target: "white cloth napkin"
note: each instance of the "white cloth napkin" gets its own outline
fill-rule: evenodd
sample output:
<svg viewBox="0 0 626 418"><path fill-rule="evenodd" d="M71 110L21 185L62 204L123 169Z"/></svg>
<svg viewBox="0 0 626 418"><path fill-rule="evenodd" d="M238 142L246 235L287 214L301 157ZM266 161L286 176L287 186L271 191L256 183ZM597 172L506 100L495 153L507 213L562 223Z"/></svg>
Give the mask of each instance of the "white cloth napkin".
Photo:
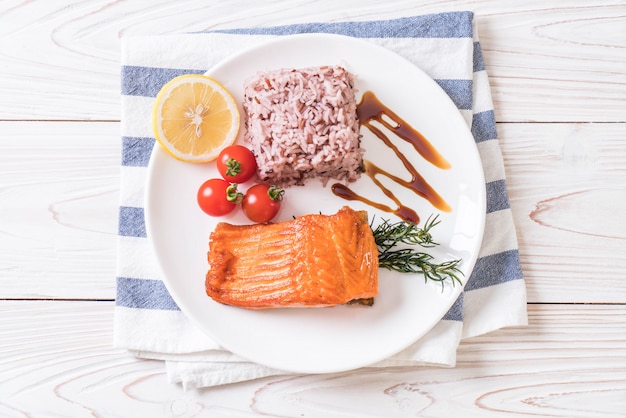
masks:
<svg viewBox="0 0 626 418"><path fill-rule="evenodd" d="M475 138L484 166L487 195L486 226L482 248L473 272L467 280L465 290L451 309L429 333L408 349L371 367L422 365L455 366L456 350L461 339L486 333L503 327L527 325L525 285L520 265L516 234L508 201L503 161L498 141L488 78L484 66L471 12L453 12L379 21L301 24L276 27L143 37L123 38L121 78L122 122L121 199L119 213L117 292L115 315L115 346L126 348L139 357L165 360L170 381L182 383L185 389L218 385L285 373L246 360L224 350L190 323L167 292L148 242L144 223L143 198L147 167L154 141L151 126L151 109L154 98L163 84L175 76L185 73L203 73L224 58L243 49L277 36L299 33L323 32L359 37L383 46L407 58L431 76L450 96L466 119Z"/></svg>

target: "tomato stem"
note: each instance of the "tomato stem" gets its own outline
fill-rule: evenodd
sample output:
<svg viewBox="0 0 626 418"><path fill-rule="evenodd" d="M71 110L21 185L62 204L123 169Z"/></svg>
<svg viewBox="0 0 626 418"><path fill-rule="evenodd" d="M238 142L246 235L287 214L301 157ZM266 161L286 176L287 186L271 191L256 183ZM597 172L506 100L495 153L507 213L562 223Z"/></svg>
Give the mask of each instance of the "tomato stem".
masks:
<svg viewBox="0 0 626 418"><path fill-rule="evenodd" d="M237 184L233 183L227 187L226 192L226 196L227 200L235 204L239 204L242 202L244 195L243 193L238 192L237 188Z"/></svg>
<svg viewBox="0 0 626 418"><path fill-rule="evenodd" d="M227 168L226 173L225 171L225 176L229 176L233 177L240 173L241 173L241 163L233 158L229 158L225 164Z"/></svg>
<svg viewBox="0 0 626 418"><path fill-rule="evenodd" d="M277 186L273 185L271 185L268 190L267 193L271 200L279 202L282 201L285 191Z"/></svg>

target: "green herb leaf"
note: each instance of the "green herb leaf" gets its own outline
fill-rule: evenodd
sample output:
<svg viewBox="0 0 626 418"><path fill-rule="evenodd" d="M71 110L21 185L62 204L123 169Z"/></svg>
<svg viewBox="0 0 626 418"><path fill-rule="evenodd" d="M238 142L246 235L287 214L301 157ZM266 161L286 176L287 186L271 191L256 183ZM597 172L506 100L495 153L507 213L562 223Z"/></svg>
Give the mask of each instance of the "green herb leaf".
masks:
<svg viewBox="0 0 626 418"><path fill-rule="evenodd" d="M440 245L432 239L431 229L440 223L437 216L430 216L421 228L416 224L404 221L392 223L388 220L384 220L374 229L370 223L379 253L379 267L405 273L422 273L426 281L430 280L440 282L443 288L446 281L451 281L453 286L462 282L459 276L464 276L459 266L462 260L454 260L437 263L430 254L411 248L397 248L398 244L416 245L425 248L430 248Z"/></svg>

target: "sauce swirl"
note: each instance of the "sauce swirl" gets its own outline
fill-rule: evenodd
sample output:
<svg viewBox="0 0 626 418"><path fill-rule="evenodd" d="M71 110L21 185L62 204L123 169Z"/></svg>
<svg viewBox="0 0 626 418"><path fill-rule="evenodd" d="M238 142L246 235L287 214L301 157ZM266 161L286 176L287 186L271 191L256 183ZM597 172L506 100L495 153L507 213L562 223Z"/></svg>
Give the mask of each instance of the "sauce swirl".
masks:
<svg viewBox="0 0 626 418"><path fill-rule="evenodd" d="M372 201L356 193L346 185L339 183L333 184L331 189L334 194L347 200L357 200L383 211L392 213L409 222L419 223L419 215L411 208L403 204L377 177L383 176L415 193L430 202L433 206L442 211L448 212L452 209L439 194L428 183L419 173L409 160L383 131L370 122L375 121L379 123L401 139L411 144L418 154L428 162L441 169L448 169L452 166L432 145L423 135L386 106L370 91L366 91L357 107L357 114L361 125L366 127L387 146L391 149L410 174L410 180L405 180L390 173L369 160L363 160L364 172L380 189L387 196L398 206L394 209L382 203Z"/></svg>

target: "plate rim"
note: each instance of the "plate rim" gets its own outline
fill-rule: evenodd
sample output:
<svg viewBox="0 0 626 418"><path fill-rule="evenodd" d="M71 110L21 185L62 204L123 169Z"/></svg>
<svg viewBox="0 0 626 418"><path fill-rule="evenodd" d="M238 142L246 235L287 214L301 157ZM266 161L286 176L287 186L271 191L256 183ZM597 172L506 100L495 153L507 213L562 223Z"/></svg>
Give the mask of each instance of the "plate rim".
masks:
<svg viewBox="0 0 626 418"><path fill-rule="evenodd" d="M479 252L482 245L486 220L486 197L484 169L478 148L473 135L463 116L452 100L434 80L418 66L399 54L387 48L364 39L341 34L323 33L301 33L285 35L275 35L254 45L229 55L218 62L203 74L210 75L235 60L247 55L260 48L264 48L285 42L298 42L299 39L312 40L318 39L327 41L334 38L349 42L358 42L370 48L375 48L380 52L401 60L412 67L423 75L423 79L434 85L456 109L455 118L460 119L466 128L472 140L473 157L480 168L479 172L472 175L478 175L481 184L479 202L478 231L471 252L472 256L467 271L471 274L479 257ZM149 202L152 197L150 183L155 162L160 158L168 158L155 141L154 147L151 152L146 178L146 184L143 202L147 236L151 248L162 274L162 281L171 296L185 316L198 327L201 332L207 335L224 348L230 351L220 339L206 330L205 325L187 311L177 291L170 282L162 266L161 259L157 255L156 243L151 238L152 224L150 206ZM376 363L402 351L422 338L442 319L464 290L466 284L469 279L469 274L461 284L455 287L455 296L449 298L449 302L443 312L424 333L405 346L393 349L391 354L387 353L363 364L344 367L285 368L275 362L250 359L252 361L270 367L285 371L300 373L328 373L348 371ZM158 153L162 153L160 157L154 158ZM244 127L243 121L240 130Z"/></svg>

